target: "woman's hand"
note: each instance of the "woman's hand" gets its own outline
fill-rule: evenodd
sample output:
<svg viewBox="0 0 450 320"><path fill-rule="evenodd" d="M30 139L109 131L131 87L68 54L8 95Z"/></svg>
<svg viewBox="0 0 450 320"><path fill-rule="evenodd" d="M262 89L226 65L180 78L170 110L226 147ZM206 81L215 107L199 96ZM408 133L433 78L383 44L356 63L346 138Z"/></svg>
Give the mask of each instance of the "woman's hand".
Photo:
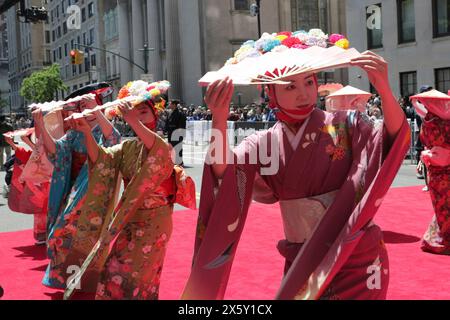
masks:
<svg viewBox="0 0 450 320"><path fill-rule="evenodd" d="M139 121L139 111L135 108L133 107L131 103L127 102L123 102L119 103L118 108L123 118L126 122L132 126L138 123Z"/></svg>
<svg viewBox="0 0 450 320"><path fill-rule="evenodd" d="M69 117L66 120L71 128L76 131L78 131L85 134L90 133L92 129L89 125L86 118L84 116L80 116L80 115L76 113L74 114L73 114Z"/></svg>
<svg viewBox="0 0 450 320"><path fill-rule="evenodd" d="M370 51L363 52L361 57L355 58L351 60L350 65L354 66L359 67L364 70L367 74L370 82L381 95L385 90L390 90L388 74L388 64L384 58Z"/></svg>
<svg viewBox="0 0 450 320"><path fill-rule="evenodd" d="M35 127L37 126L41 126L41 128L44 124L44 117L41 109L36 109L36 110L32 112L32 115L35 123Z"/></svg>
<svg viewBox="0 0 450 320"><path fill-rule="evenodd" d="M426 150L421 153L421 158L424 163L428 166L430 166L445 167L450 165L450 150L447 149L439 146L435 146L437 147L434 147L430 150Z"/></svg>
<svg viewBox="0 0 450 320"><path fill-rule="evenodd" d="M225 121L227 120L229 113L229 108L231 100L234 90L234 86L232 80L228 77L221 80L217 80L209 85L204 100L208 107L211 111L214 120Z"/></svg>
<svg viewBox="0 0 450 320"><path fill-rule="evenodd" d="M388 144L392 143L395 139L400 131L406 120L404 112L398 103L391 90L389 82L388 71L388 64L382 57L370 51L366 51L359 57L351 60L351 65L359 67L367 72L369 80L380 95L382 102L382 107L384 115L384 126L387 130Z"/></svg>
<svg viewBox="0 0 450 320"><path fill-rule="evenodd" d="M84 96L83 96L79 104L81 110L88 109L92 109L96 107L97 105L97 103L95 97L92 95L86 95Z"/></svg>
<svg viewBox="0 0 450 320"><path fill-rule="evenodd" d="M44 117L41 109L36 109L36 110L32 112L33 118L34 118L35 134L37 139L43 139L45 150L48 156L49 155L54 155L56 152L56 146L55 142L50 134L47 129L44 122Z"/></svg>

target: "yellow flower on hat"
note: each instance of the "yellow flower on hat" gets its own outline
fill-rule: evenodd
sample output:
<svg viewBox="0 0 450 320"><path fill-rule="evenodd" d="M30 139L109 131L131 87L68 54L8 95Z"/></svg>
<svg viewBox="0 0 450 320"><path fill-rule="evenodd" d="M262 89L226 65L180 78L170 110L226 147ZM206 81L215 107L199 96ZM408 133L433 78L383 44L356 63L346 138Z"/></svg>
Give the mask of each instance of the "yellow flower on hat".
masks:
<svg viewBox="0 0 450 320"><path fill-rule="evenodd" d="M350 45L349 40L344 38L345 39L341 39L334 44L339 47L344 49L348 49Z"/></svg>
<svg viewBox="0 0 450 320"><path fill-rule="evenodd" d="M275 38L280 41L282 42L283 41L289 37L286 35L277 35Z"/></svg>
<svg viewBox="0 0 450 320"><path fill-rule="evenodd" d="M155 97L160 95L161 93L161 91L160 90L155 88L156 89L151 89L149 92L152 97Z"/></svg>

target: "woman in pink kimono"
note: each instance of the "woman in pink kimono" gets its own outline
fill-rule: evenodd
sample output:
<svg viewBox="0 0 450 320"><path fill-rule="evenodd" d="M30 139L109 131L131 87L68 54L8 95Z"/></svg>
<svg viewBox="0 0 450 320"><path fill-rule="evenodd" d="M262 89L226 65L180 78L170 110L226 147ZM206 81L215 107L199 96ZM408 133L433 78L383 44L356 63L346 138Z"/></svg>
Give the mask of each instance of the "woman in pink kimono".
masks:
<svg viewBox="0 0 450 320"><path fill-rule="evenodd" d="M223 299L237 246L252 198L263 203L279 202L284 226L285 238L278 243L278 250L285 259L285 274L276 298L281 299L385 299L388 286L389 269L387 253L380 228L373 223L373 218L398 170L408 149L410 136L406 119L389 86L387 62L381 57L367 50L360 58L352 60L351 64L366 71L370 81L382 97L385 117L384 123L374 123L365 114L355 111L329 113L316 108L318 84L315 74L298 75L283 79L289 84L268 85L271 106L278 109L278 121L272 129L251 135L230 153L226 135L228 108L233 92L233 82L228 78L211 83L204 99L213 113L213 136L204 171L193 268L183 295L183 299Z"/></svg>

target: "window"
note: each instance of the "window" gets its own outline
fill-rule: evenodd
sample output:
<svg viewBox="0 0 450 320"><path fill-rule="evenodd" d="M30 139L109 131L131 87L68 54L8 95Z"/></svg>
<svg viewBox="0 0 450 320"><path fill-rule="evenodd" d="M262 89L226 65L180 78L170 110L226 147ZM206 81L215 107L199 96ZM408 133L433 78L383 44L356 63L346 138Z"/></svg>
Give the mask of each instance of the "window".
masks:
<svg viewBox="0 0 450 320"><path fill-rule="evenodd" d="M64 35L67 34L68 29L67 28L67 23L65 20L63 23L63 33Z"/></svg>
<svg viewBox="0 0 450 320"><path fill-rule="evenodd" d="M398 29L399 43L411 42L415 41L415 23L414 4L414 0L397 0Z"/></svg>
<svg viewBox="0 0 450 320"><path fill-rule="evenodd" d="M87 55L85 54L84 62L85 66L85 72L89 72L90 68L90 62Z"/></svg>
<svg viewBox="0 0 450 320"><path fill-rule="evenodd" d="M438 37L446 36L450 35L450 0L432 0L433 14L433 35L435 38Z"/></svg>
<svg viewBox="0 0 450 320"><path fill-rule="evenodd" d="M65 42L64 47L65 57L69 56L68 55L68 44L66 43Z"/></svg>
<svg viewBox="0 0 450 320"><path fill-rule="evenodd" d="M444 93L448 93L450 89L450 67L446 68L435 69L435 77L436 89Z"/></svg>
<svg viewBox="0 0 450 320"><path fill-rule="evenodd" d="M417 91L417 74L416 70L411 72L406 72L400 73L400 85L401 95L402 97L406 97L415 94Z"/></svg>
<svg viewBox="0 0 450 320"><path fill-rule="evenodd" d="M371 5L366 8L367 35L368 43L368 49L383 48L382 37L382 30L381 17L382 7L381 3L379 4Z"/></svg>
<svg viewBox="0 0 450 320"><path fill-rule="evenodd" d="M50 43L50 31L46 30L45 33L45 42L46 44Z"/></svg>
<svg viewBox="0 0 450 320"><path fill-rule="evenodd" d="M88 16L91 17L94 15L94 7L92 2L88 4Z"/></svg>
<svg viewBox="0 0 450 320"><path fill-rule="evenodd" d="M89 30L89 42L90 40L89 44L93 44L95 41L94 29L93 28Z"/></svg>
<svg viewBox="0 0 450 320"><path fill-rule="evenodd" d="M244 11L248 11L250 8L249 1L247 0L234 0L234 10Z"/></svg>
<svg viewBox="0 0 450 320"><path fill-rule="evenodd" d="M85 22L86 20L86 12L85 8L82 8L82 13L81 11L82 15L82 22Z"/></svg>
<svg viewBox="0 0 450 320"><path fill-rule="evenodd" d="M93 67L96 66L96 56L97 55L93 54L91 56L91 64Z"/></svg>
<svg viewBox="0 0 450 320"><path fill-rule="evenodd" d="M106 69L107 78L109 78L111 74L111 58L109 57L107 57L107 71Z"/></svg>
<svg viewBox="0 0 450 320"><path fill-rule="evenodd" d="M104 16L105 34L105 39L108 40L112 37L112 33L110 29L111 22L110 13L106 13Z"/></svg>

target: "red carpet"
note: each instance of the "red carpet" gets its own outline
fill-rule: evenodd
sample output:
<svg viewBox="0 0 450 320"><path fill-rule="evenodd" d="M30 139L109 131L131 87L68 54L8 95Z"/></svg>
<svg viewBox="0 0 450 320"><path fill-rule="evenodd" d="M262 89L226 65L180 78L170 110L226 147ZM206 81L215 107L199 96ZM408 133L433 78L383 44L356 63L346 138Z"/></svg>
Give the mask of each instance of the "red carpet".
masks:
<svg viewBox="0 0 450 320"><path fill-rule="evenodd" d="M415 187L391 189L384 201L376 220L384 230L391 264L391 278L388 299L450 299L450 279L449 256L440 256L424 253L420 249L420 239L433 214L428 192L424 194L419 186ZM283 262L275 247L277 241L283 237L282 227L278 207L253 204L237 253L225 299L273 299L282 277ZM0 234L0 285L6 290L3 299L59 299L63 296L60 291L48 289L40 284L47 262L44 247L35 248L31 230ZM178 299L188 276L191 263L196 219L196 212L179 211L174 213L174 230L168 251L161 283L160 299Z"/></svg>

